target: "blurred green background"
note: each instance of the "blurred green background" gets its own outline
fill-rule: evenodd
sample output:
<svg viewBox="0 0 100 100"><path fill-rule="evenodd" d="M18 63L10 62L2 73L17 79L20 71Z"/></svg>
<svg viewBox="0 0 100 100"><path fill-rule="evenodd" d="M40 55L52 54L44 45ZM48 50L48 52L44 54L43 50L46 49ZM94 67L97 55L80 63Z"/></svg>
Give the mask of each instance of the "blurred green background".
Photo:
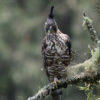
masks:
<svg viewBox="0 0 100 100"><path fill-rule="evenodd" d="M33 95L42 87L48 83L48 79L47 79L43 65L41 53L41 48L42 40L45 35L44 28L44 24L47 18L50 8L52 4L55 6L55 18L61 31L68 34L71 38L73 51L77 51L74 58L71 63L71 65L74 64L81 62L90 57L90 51L88 47L89 44L91 44L91 41L89 37L88 32L83 30L82 25L82 11L86 11L89 16L94 20L94 26L99 33L100 29L100 16L97 11L96 6L96 0L0 0L0 100L27 100L28 97ZM86 100L86 97L83 91L81 91L75 86L69 86L68 88L64 90L63 100ZM46 100L49 100L49 98L46 98Z"/></svg>

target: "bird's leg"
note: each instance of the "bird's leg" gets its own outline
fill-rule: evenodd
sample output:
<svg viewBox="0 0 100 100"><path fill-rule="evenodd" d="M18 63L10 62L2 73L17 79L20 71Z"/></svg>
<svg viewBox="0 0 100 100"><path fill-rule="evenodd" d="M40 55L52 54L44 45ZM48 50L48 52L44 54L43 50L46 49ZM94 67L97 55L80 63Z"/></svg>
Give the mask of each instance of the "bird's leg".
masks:
<svg viewBox="0 0 100 100"><path fill-rule="evenodd" d="M54 77L54 81L51 83L54 84L56 87L57 88L59 87L56 85L60 83L60 79L59 81L57 77Z"/></svg>

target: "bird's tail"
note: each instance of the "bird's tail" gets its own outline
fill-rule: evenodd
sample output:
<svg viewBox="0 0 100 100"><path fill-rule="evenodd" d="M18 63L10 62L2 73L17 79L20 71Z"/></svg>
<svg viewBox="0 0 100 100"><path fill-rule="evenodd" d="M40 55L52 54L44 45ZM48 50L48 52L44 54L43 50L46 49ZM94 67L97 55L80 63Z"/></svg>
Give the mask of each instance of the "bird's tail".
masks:
<svg viewBox="0 0 100 100"><path fill-rule="evenodd" d="M62 89L57 89L53 91L52 92L51 97L52 95L52 100L61 100L62 94Z"/></svg>

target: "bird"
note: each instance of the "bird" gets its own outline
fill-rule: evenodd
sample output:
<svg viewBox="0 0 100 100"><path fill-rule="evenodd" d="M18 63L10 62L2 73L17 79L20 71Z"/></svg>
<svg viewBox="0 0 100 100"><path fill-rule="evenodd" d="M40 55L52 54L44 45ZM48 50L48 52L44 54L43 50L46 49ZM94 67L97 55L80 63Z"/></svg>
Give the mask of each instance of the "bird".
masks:
<svg viewBox="0 0 100 100"><path fill-rule="evenodd" d="M67 69L66 69L70 63L71 59L71 42L70 37L66 34L62 33L58 27L57 22L56 24L55 18L53 12L54 6L51 6L51 9L47 19L44 26L45 36L42 43L42 51L41 49L43 59L44 67L45 70L48 78L51 84L53 82L57 83L55 82L60 82L59 80L63 78L66 78L67 76ZM62 90L63 89L57 89L51 93L52 99L53 100L61 100ZM65 88L67 86L66 84Z"/></svg>

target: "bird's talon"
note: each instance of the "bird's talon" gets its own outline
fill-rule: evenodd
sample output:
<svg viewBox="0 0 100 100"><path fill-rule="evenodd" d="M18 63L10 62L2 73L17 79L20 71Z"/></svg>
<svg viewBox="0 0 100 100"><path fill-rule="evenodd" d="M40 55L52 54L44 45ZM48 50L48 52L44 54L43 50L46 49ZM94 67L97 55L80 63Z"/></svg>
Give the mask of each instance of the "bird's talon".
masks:
<svg viewBox="0 0 100 100"><path fill-rule="evenodd" d="M61 83L61 81L60 80L56 80L57 83Z"/></svg>
<svg viewBox="0 0 100 100"><path fill-rule="evenodd" d="M57 89L58 87L59 82L60 84L60 80L57 80L51 83L54 84L53 88L56 86Z"/></svg>

